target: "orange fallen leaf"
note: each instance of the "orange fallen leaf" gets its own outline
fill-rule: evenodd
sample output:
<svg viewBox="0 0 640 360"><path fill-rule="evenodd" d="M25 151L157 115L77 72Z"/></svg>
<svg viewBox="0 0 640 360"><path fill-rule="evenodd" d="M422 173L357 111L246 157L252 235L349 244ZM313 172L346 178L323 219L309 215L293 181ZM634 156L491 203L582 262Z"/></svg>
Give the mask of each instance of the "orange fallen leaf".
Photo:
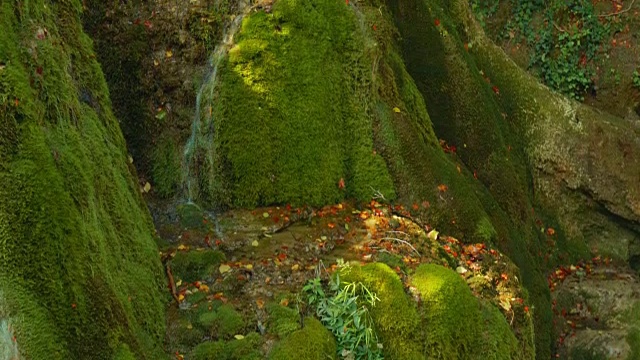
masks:
<svg viewBox="0 0 640 360"><path fill-rule="evenodd" d="M285 306L285 307L288 306L289 302L289 299L285 298L280 301L280 305Z"/></svg>
<svg viewBox="0 0 640 360"><path fill-rule="evenodd" d="M448 186L444 184L440 184L439 186L438 184L438 190L441 192L446 192L448 190Z"/></svg>
<svg viewBox="0 0 640 360"><path fill-rule="evenodd" d="M264 307L265 304L263 300L259 299L256 300L256 304L258 308L259 309L265 308Z"/></svg>

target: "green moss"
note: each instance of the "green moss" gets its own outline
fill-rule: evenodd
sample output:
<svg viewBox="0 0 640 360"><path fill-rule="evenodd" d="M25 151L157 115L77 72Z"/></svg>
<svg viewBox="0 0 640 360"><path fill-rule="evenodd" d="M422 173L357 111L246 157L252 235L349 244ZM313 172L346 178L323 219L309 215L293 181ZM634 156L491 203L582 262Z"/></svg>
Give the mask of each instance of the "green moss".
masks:
<svg viewBox="0 0 640 360"><path fill-rule="evenodd" d="M294 332L278 343L275 346L268 356L269 360L319 360L336 359L336 347L335 340L332 335L319 321L314 318L306 318L304 321L304 327Z"/></svg>
<svg viewBox="0 0 640 360"><path fill-rule="evenodd" d="M79 1L33 1L19 4L4 2L0 5L0 61L3 65L0 75L0 149L0 248L0 305L2 317L12 323L21 352L33 358L62 359L111 359L126 348L138 359L163 359L161 346L165 327L163 302L160 290L164 285L163 274L153 237L153 226L129 167L124 141L117 121L113 115L103 74L94 58L91 41L82 31L79 16L82 7Z"/></svg>
<svg viewBox="0 0 640 360"><path fill-rule="evenodd" d="M184 252L186 251L179 251L171 261L171 266L174 277L189 283L209 278L216 272L220 263L225 260L225 256L221 251L207 249L209 250L196 251L198 250Z"/></svg>
<svg viewBox="0 0 640 360"><path fill-rule="evenodd" d="M385 264L379 263L373 263L363 267L353 266L350 272L344 276L344 281L355 282L362 282L367 288L378 296L380 300L370 312L376 328L376 333L384 347L383 354L386 358L399 359L422 359L422 341L418 313L415 306L405 293L403 285L397 274Z"/></svg>
<svg viewBox="0 0 640 360"><path fill-rule="evenodd" d="M284 203L321 205L338 201L347 196L368 201L377 189L391 199L396 194L384 160L374 153L371 119L367 114L366 103L368 84L371 80L370 61L363 52L363 39L356 26L356 19L351 7L342 2L330 0L295 1L283 0L275 3L271 14L257 12L245 18L237 38L237 44L220 67L218 94L214 106L216 146L214 159L220 170L207 189L200 192L210 199L224 200L229 192L233 204L239 206L254 206L259 204ZM347 188L341 190L337 184L343 177Z"/></svg>
<svg viewBox="0 0 640 360"><path fill-rule="evenodd" d="M300 314L296 310L273 303L267 305L267 311L269 315L269 318L267 326L267 331L276 335L281 339L293 332L300 329Z"/></svg>
<svg viewBox="0 0 640 360"><path fill-rule="evenodd" d="M196 360L258 360L264 358L258 349L262 341L260 336L256 333L251 333L239 340L233 340L226 342L222 341L212 342L206 342L199 345L193 349L191 359Z"/></svg>
<svg viewBox="0 0 640 360"><path fill-rule="evenodd" d="M136 360L136 358L129 348L127 344L122 344L117 350L113 356L113 360Z"/></svg>
<svg viewBox="0 0 640 360"><path fill-rule="evenodd" d="M466 283L456 272L438 265L428 264L420 265L410 280L422 298L422 306L420 310L424 335L425 356L429 359L529 359L534 357L532 348L527 353L520 345L514 334L499 310L489 303L481 303L474 297Z"/></svg>
<svg viewBox="0 0 640 360"><path fill-rule="evenodd" d="M241 334L245 326L242 316L231 306L226 304L221 306L214 311L207 311L200 314L198 318L198 324L203 328L208 330L215 338L222 339L226 339L238 334Z"/></svg>
<svg viewBox="0 0 640 360"><path fill-rule="evenodd" d="M169 137L166 137L159 140L153 150L152 157L152 170L154 187L153 188L161 197L169 197L173 195L177 192L182 180L180 157L181 152L179 150L175 140Z"/></svg>
<svg viewBox="0 0 640 360"><path fill-rule="evenodd" d="M640 360L640 301L636 301L627 319L629 319L631 328L630 329L626 340L629 345L631 349L631 354L627 360Z"/></svg>

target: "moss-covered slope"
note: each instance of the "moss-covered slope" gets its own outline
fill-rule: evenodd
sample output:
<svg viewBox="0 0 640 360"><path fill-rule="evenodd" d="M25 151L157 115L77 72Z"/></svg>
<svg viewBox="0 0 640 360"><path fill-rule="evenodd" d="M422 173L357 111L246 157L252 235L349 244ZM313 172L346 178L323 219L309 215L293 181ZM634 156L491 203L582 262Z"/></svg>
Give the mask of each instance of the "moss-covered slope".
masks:
<svg viewBox="0 0 640 360"><path fill-rule="evenodd" d="M0 323L8 325L16 347L24 359L130 359L161 359L160 344L164 335L163 302L159 290L162 285L162 272L152 234L153 228L128 162L124 141L112 112L108 92L102 73L93 53L91 40L83 33L79 19L81 1L41 1L1 1L0 8L0 171Z"/></svg>

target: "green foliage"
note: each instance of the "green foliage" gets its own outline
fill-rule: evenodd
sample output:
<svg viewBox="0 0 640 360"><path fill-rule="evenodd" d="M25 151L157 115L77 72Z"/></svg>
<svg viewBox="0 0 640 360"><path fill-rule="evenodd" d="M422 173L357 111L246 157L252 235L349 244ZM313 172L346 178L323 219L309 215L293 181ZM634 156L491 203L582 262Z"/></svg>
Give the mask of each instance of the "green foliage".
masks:
<svg viewBox="0 0 640 360"><path fill-rule="evenodd" d="M269 354L268 359L271 360L321 360L336 359L336 345L335 340L330 332L317 319L309 317L304 320L304 327L294 332L278 343Z"/></svg>
<svg viewBox="0 0 640 360"><path fill-rule="evenodd" d="M469 3L472 9L478 20L483 27L486 26L486 19L494 15L497 11L500 4L500 0L469 0Z"/></svg>
<svg viewBox="0 0 640 360"><path fill-rule="evenodd" d="M137 359L164 359L161 346L165 331L164 306L160 289L164 287L163 273L153 238L153 225L127 161L125 145L117 120L113 115L105 81L92 49L92 42L83 31L80 21L81 3L75 0L58 2L39 0L26 2L3 2L0 6L0 99L0 227L0 318L12 324L18 348L32 359L111 359L128 349Z"/></svg>
<svg viewBox="0 0 640 360"><path fill-rule="evenodd" d="M220 263L225 260L225 256L221 251L207 249L203 251L188 251L190 252L181 251L177 252L175 256L171 261L172 272L176 278L189 283L206 279L212 275L217 269Z"/></svg>
<svg viewBox="0 0 640 360"><path fill-rule="evenodd" d="M540 1L513 1L513 19L508 23L505 33L511 37L517 30L517 36L523 38L532 49L531 53L530 66L537 70L545 83L552 88L568 96L581 100L584 94L592 85L595 70L592 61L605 45L605 39L609 38L611 26L606 20L600 20L595 12L592 1L584 0L575 0L567 1L555 0L547 3Z"/></svg>
<svg viewBox="0 0 640 360"><path fill-rule="evenodd" d="M206 342L201 344L194 348L190 358L193 360L257 360L264 359L259 349L262 342L260 335L256 333L250 333L242 339L237 339L225 342L226 341Z"/></svg>
<svg viewBox="0 0 640 360"><path fill-rule="evenodd" d="M632 81L633 86L639 90L640 90L640 70L636 70L633 72Z"/></svg>
<svg viewBox="0 0 640 360"><path fill-rule="evenodd" d="M316 314L327 328L333 333L337 341L337 353L343 356L353 356L357 359L365 359L376 360L383 359L373 325L369 310L375 307L378 297L360 282L341 282L340 274L348 273L350 266L342 264L335 278L330 280L326 294L319 278L312 279L302 288L307 297L309 306L315 309Z"/></svg>
<svg viewBox="0 0 640 360"><path fill-rule="evenodd" d="M386 359L401 359L414 360L423 359L422 352L422 340L419 317L414 303L407 297L402 283L397 274L386 265L378 262L364 266L353 266L348 273L343 274L343 280L352 283L361 283L380 299L375 306L369 310L375 326L376 334L383 345L383 354Z"/></svg>

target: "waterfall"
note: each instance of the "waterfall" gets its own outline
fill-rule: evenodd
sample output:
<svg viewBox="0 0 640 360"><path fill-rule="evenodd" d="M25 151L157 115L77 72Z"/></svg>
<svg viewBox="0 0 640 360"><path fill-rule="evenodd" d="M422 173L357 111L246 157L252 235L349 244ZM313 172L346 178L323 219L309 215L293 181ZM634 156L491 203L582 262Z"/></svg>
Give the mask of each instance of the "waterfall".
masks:
<svg viewBox="0 0 640 360"><path fill-rule="evenodd" d="M236 15L225 29L222 40L215 48L207 64L207 70L202 83L197 93L196 100L196 104L191 127L191 134L184 147L183 160L183 185L184 197L189 204L193 203L198 196L199 191L198 184L198 175L196 167L196 162L199 149L210 150L213 146L213 141L214 137L212 133L207 134L207 131L213 131L213 125L215 120L213 114L213 101L214 93L218 80L218 69L223 60L234 43L234 36L239 28L242 21L243 15ZM204 132L203 129L211 129ZM205 101L203 105L203 96Z"/></svg>

